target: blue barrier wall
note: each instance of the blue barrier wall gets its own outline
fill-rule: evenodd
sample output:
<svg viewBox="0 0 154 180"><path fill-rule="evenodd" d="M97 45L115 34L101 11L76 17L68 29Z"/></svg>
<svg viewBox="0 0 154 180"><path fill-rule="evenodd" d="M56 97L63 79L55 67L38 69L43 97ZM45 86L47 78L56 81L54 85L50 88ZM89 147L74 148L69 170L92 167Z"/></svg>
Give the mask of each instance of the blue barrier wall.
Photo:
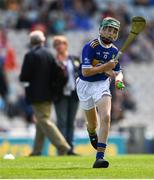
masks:
<svg viewBox="0 0 154 180"><path fill-rule="evenodd" d="M11 153L17 156L26 156L31 152L33 144L33 139L31 138L13 138L9 137L7 138L0 138L0 156L2 156L7 153ZM107 154L110 155L125 154L126 152L126 141L124 137L119 136L115 136L113 137L109 137L108 143ZM88 138L83 138L81 139L77 138L79 139L75 139L74 144L75 148L74 148L76 153L78 153L82 155L91 155L95 154L95 151L90 144ZM51 143L47 140L46 139L42 153L44 155L56 155L56 150L54 146L50 144Z"/></svg>

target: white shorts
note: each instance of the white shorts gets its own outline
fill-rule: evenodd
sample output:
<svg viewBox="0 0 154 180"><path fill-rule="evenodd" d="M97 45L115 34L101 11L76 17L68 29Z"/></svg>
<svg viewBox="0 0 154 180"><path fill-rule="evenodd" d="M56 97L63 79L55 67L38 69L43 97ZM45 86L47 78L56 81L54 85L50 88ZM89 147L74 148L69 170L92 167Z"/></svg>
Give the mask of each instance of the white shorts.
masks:
<svg viewBox="0 0 154 180"><path fill-rule="evenodd" d="M77 78L76 82L76 86L77 92L80 102L81 108L85 110L87 110L91 109L95 107L96 102L102 98L102 96L106 95L111 96L111 93L109 88L110 86L110 80L109 78L105 80L92 82L84 81L79 78Z"/></svg>

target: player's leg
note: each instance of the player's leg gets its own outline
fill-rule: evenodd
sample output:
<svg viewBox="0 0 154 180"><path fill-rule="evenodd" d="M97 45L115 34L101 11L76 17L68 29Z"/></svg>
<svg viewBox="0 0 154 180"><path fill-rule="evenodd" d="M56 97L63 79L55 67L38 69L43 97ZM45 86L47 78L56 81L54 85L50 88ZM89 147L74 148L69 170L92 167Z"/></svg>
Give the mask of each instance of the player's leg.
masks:
<svg viewBox="0 0 154 180"><path fill-rule="evenodd" d="M104 167L104 168L108 167L109 163L105 160L104 159L104 155L106 148L107 141L110 125L110 119L111 103L111 97L107 95L108 96L103 96L97 103L98 111L100 118L100 126L98 134L98 140L97 149L96 160L93 167L95 168L99 168Z"/></svg>
<svg viewBox="0 0 154 180"><path fill-rule="evenodd" d="M97 149L97 145L98 139L96 131L97 125L97 114L95 106L94 108L93 108L89 110L85 110L85 114L87 122L87 130L89 135L90 141L92 145L95 149Z"/></svg>
<svg viewBox="0 0 154 180"><path fill-rule="evenodd" d="M100 118L100 126L99 130L98 139L99 141L105 143L107 142L108 134L110 126L110 121L111 105L111 96L105 95L97 102L98 111Z"/></svg>
<svg viewBox="0 0 154 180"><path fill-rule="evenodd" d="M81 109L82 108L85 112L86 117L87 121L87 128L90 140L91 143L94 148L97 149L97 136L96 132L97 122L97 116L95 106L95 104L93 100L91 95L92 83L86 81L80 80L82 79L77 79L77 85L76 83L78 97L79 97Z"/></svg>

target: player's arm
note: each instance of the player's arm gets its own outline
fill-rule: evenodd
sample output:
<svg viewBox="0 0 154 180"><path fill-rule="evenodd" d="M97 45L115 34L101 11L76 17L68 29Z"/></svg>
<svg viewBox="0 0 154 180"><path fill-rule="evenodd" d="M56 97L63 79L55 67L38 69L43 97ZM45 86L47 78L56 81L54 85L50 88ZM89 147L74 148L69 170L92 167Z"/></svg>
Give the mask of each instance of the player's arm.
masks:
<svg viewBox="0 0 154 180"><path fill-rule="evenodd" d="M115 87L118 89L123 89L125 86L123 82L123 75L121 71L120 74L119 72L115 79Z"/></svg>
<svg viewBox="0 0 154 180"><path fill-rule="evenodd" d="M119 73L116 73L115 81L118 81L123 82L123 74L121 70Z"/></svg>
<svg viewBox="0 0 154 180"><path fill-rule="evenodd" d="M82 75L87 77L90 76L100 73L107 71L114 68L116 64L114 60L112 60L105 64L99 65L101 66L95 66L95 68L92 64L93 61L95 57L95 49L90 46L88 46L88 45L84 47L82 53Z"/></svg>
<svg viewBox="0 0 154 180"><path fill-rule="evenodd" d="M89 68L82 68L82 72L83 76L88 76L86 77L90 76L100 73L102 73L106 71L108 71L114 68L115 66L115 62L111 60L111 61L108 62L99 66L93 67L92 66Z"/></svg>
<svg viewBox="0 0 154 180"><path fill-rule="evenodd" d="M123 82L123 75L121 67L119 63L117 63L116 67L112 70L114 70L116 74L115 79L115 87L118 89L123 89L125 86Z"/></svg>

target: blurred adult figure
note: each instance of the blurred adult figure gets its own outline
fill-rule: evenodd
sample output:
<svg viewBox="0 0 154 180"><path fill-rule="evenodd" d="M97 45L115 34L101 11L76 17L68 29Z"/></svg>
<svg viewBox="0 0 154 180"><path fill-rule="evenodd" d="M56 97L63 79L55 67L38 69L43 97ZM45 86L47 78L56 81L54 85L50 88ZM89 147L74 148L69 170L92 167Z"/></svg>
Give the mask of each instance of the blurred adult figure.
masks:
<svg viewBox="0 0 154 180"><path fill-rule="evenodd" d="M0 95L5 101L8 93L8 86L5 74L3 67L2 63L1 65L0 63Z"/></svg>
<svg viewBox="0 0 154 180"><path fill-rule="evenodd" d="M75 154L73 150L73 144L74 126L74 122L78 107L78 103L79 103L75 88L75 79L77 78L79 65L80 63L79 57L72 55L69 54L68 49L68 41L65 36L59 35L61 36L57 36L53 37L53 46L56 52L56 59L58 63L62 66L65 72L64 74L67 76L67 81L65 86L61 90L58 98L55 102L55 108L57 116L57 125L71 147L72 151L71 152L72 155L76 155Z"/></svg>
<svg viewBox="0 0 154 180"><path fill-rule="evenodd" d="M36 133L33 151L31 155L40 155L43 147L45 136L49 138L52 143L57 149L59 155L63 155L67 153L70 149L70 147L63 136L58 129L54 123L50 120L51 106L52 99L54 96L54 91L53 85L59 75L58 72L58 67L51 53L44 46L45 41L45 37L42 31L32 31L30 34L30 40L31 48L29 52L25 54L22 68L20 76L20 81L25 82L26 90L26 98L29 103L31 103L36 117Z"/></svg>
<svg viewBox="0 0 154 180"><path fill-rule="evenodd" d="M5 30L0 28L0 95L5 102L7 100L8 90L8 84L6 72L5 67L6 58L8 55L7 41L6 32L4 31Z"/></svg>

